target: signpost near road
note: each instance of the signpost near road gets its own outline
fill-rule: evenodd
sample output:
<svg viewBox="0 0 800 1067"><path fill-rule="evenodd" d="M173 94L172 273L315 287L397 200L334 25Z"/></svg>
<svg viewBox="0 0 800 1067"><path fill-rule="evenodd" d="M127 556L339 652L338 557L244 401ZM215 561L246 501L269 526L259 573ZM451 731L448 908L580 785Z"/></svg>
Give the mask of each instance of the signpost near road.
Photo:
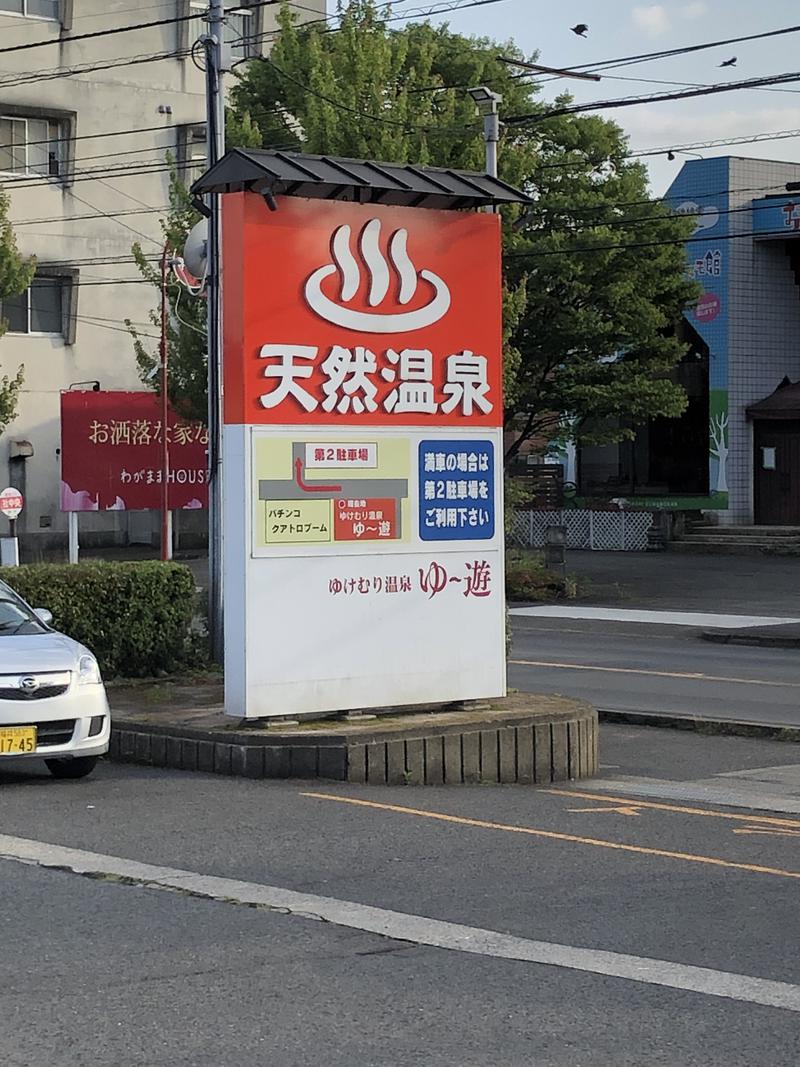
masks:
<svg viewBox="0 0 800 1067"><path fill-rule="evenodd" d="M468 209L526 198L489 176L255 152L250 163L240 150L229 153L192 188L200 193L247 188L248 180L274 193L234 192L223 197L224 313L223 511L226 713L243 718L289 717L376 707L458 702L506 695L502 475L502 363L500 218Z"/></svg>
<svg viewBox="0 0 800 1067"><path fill-rule="evenodd" d="M13 486L0 491L0 514L4 515L9 521L9 536L0 539L0 566L19 566L19 554L18 541L16 533L16 521L24 508L24 499L22 493Z"/></svg>

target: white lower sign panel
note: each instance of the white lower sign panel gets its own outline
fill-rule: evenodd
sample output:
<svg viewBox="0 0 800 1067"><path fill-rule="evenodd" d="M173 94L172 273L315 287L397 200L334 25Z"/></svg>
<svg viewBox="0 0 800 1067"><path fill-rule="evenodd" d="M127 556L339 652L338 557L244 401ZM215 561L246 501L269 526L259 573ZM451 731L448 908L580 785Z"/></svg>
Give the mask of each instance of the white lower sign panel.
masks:
<svg viewBox="0 0 800 1067"><path fill-rule="evenodd" d="M496 697L505 695L505 614L500 431L351 429L339 438L301 427L260 429L229 425L225 429L225 560L226 710L231 716L265 717Z"/></svg>

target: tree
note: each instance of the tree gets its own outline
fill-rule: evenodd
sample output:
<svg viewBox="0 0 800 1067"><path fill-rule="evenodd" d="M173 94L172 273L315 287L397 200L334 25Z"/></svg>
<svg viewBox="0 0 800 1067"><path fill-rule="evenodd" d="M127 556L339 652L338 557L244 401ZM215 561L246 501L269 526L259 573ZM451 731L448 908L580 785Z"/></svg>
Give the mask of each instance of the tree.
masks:
<svg viewBox="0 0 800 1067"><path fill-rule="evenodd" d="M9 199L0 191L0 309L4 298L18 295L26 290L31 283L35 270L35 260L22 257L18 251L11 224L8 219ZM24 380L24 369L21 365L13 378L6 374L0 376L0 433L2 433L15 416L19 394ZM0 314L0 339L6 331L7 323Z"/></svg>
<svg viewBox="0 0 800 1067"><path fill-rule="evenodd" d="M537 96L540 88L497 58L501 55L523 58L512 42L500 45L486 38L468 38L423 22L394 29L387 10L371 0L341 2L339 30L299 24L285 2L279 16L281 33L269 58L248 63L232 91L232 117L251 136L257 130L265 147L480 170L484 159L481 124L466 88L484 83L503 95L502 117L530 116L517 122L506 121L500 152L500 176L528 191L535 202L522 216L517 208L505 212L507 366L506 383L507 427L515 431L511 454L532 437L556 438L571 433L595 441L632 437L634 425L654 416L676 416L685 408L686 395L670 375L686 350L673 329L698 290L686 277L683 242L691 232L691 221L670 216L667 207L649 197L645 168L630 159L626 137L616 124L596 116L561 114L550 117ZM555 99L556 110L570 107L568 95Z"/></svg>
<svg viewBox="0 0 800 1067"><path fill-rule="evenodd" d="M512 453L527 439L570 437L598 443L634 437L636 425L656 416L676 417L686 408L686 395L671 375L688 348L675 331L683 310L697 297L698 287L686 277L684 242L692 233L691 221L670 215L667 205L649 198L645 167L629 160L626 138L615 124L597 117L562 116L532 124L540 139L539 156L528 187L535 189L535 205L517 227L514 241L507 242L506 267L509 280L525 280L527 300L514 340L522 353L507 410L516 433Z"/></svg>
<svg viewBox="0 0 800 1067"><path fill-rule="evenodd" d="M207 423L207 382L206 297L191 295L174 277L167 286L168 306L167 337L168 363L168 395L173 409L186 419ZM170 253L180 253L190 231L200 217L193 206L189 192L173 166L170 173L169 192L169 210L166 218L160 221L165 243ZM127 318L125 322L133 339L136 359L142 381L159 393L161 384L158 344L149 346L145 340L152 340L152 334L146 335ZM141 274L161 292L161 263L154 264L137 241L131 249ZM160 305L149 312L149 321L160 335Z"/></svg>

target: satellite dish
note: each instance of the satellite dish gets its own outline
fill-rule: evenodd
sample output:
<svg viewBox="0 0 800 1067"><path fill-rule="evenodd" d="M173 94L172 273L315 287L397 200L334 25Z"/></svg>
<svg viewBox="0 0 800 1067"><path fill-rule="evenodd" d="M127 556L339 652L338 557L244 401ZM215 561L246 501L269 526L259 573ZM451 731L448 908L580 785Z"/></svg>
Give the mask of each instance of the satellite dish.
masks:
<svg viewBox="0 0 800 1067"><path fill-rule="evenodd" d="M187 236L183 252L183 258L186 266L192 275L199 279L205 276L207 263L208 225L206 219L202 219L196 223Z"/></svg>

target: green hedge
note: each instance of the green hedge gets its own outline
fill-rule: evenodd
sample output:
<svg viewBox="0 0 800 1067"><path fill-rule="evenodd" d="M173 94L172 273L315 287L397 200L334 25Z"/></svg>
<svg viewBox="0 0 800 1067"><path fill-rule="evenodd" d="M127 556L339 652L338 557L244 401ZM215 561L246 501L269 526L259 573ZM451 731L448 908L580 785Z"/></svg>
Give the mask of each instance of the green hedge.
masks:
<svg viewBox="0 0 800 1067"><path fill-rule="evenodd" d="M31 605L48 609L53 613L55 627L88 647L96 656L105 677L121 676L138 677L174 670L184 665L191 643L191 631L196 599L195 579L188 567L178 564L144 561L122 563L40 564L0 569L0 577Z"/></svg>

